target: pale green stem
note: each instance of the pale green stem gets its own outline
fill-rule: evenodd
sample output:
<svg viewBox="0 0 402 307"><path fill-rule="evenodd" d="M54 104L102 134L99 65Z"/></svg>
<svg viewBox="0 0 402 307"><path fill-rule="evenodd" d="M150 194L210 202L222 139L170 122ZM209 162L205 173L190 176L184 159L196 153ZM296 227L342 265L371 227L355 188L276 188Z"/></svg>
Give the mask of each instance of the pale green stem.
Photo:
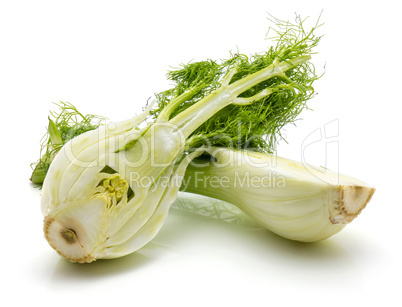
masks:
<svg viewBox="0 0 402 307"><path fill-rule="evenodd" d="M232 104L237 105L247 105L251 104L256 101L271 94L273 91L273 89L272 88L268 88L263 90L257 94L251 97L245 98L236 98L234 99Z"/></svg>
<svg viewBox="0 0 402 307"><path fill-rule="evenodd" d="M229 85L230 82L232 78L237 72L237 68L234 68L230 70L224 77L222 81L222 86L226 86Z"/></svg>
<svg viewBox="0 0 402 307"><path fill-rule="evenodd" d="M156 122L164 122L169 120L169 118L174 110L182 103L190 99L194 96L194 89L190 89L177 97L171 100L158 116Z"/></svg>

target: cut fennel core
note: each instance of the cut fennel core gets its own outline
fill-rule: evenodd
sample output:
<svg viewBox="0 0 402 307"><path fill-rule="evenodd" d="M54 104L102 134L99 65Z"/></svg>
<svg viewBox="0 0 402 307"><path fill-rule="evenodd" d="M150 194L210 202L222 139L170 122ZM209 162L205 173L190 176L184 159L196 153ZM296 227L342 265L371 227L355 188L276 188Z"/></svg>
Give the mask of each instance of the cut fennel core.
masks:
<svg viewBox="0 0 402 307"><path fill-rule="evenodd" d="M263 160L270 156L266 153L253 153L249 150L270 152L281 127L294 120L314 93L312 83L318 78L310 61L312 50L320 40L314 34L314 29L309 32L303 31L302 22L297 25L287 24L286 30L278 31L276 45L263 54L248 58L242 55L234 55L228 60L218 63L209 61L186 64L183 68L169 73L168 77L176 83L175 87L156 95L157 108L151 102L140 115L119 123L104 125L75 137L64 144L54 157L50 154L42 163L51 167L38 168L38 176L33 176L38 182L44 177L41 200L45 236L50 245L63 257L74 262L89 262L99 259L120 257L136 251L154 238L162 226L182 184L183 176L190 176L197 164L188 166L197 157L213 156L219 164L213 165L230 175L233 170L220 163L227 160L227 154L240 151L248 156L259 156ZM366 204L373 192L370 187L355 180L348 180L347 185L332 187L319 182L284 164L279 166L279 172L288 182L286 189L242 190L205 188L197 189L195 184L187 186L194 192L230 201L270 230L286 237L302 241L312 241L322 239L335 233L354 218ZM261 169L240 163L237 172L250 171L259 176ZM319 225L312 228L307 219L312 211L320 213L312 218ZM219 170L207 166L199 170L219 174ZM248 196L235 198L236 191ZM234 154L232 159L238 160L240 155Z"/></svg>

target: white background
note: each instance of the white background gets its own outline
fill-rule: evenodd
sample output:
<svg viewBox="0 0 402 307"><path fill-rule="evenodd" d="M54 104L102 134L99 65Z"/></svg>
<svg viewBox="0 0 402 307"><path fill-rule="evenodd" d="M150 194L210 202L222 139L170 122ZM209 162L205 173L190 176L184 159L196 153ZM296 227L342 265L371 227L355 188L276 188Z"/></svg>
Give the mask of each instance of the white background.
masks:
<svg viewBox="0 0 402 307"><path fill-rule="evenodd" d="M399 197L401 164L400 134L401 100L400 12L395 1L216 1L151 1L2 1L0 5L0 98L2 110L1 175L1 256L2 301L10 300L8 306L38 303L42 306L174 306L252 306L325 306L382 303L384 307L400 305L401 247L401 201ZM237 225L220 220L173 210L158 236L142 250L124 258L85 265L72 264L63 260L49 247L42 234L42 218L39 206L40 192L29 184L30 164L38 158L40 140L47 124L48 111L53 108L52 102L70 101L84 113L102 114L115 122L138 113L152 94L168 87L165 74L168 69L191 60L228 58L230 50L250 54L263 51L270 44L264 38L269 26L268 13L282 19L294 20L295 13L315 19L323 9L323 39L313 60L319 72L325 67L325 76L314 85L319 95L308 104L314 110L304 112L296 127L287 127L288 144L279 144L279 155L298 160L311 133L331 131L331 144L325 138L306 147L306 159L313 164L328 166L368 182L377 188L376 194L360 216L340 233L325 241L314 244L301 244L282 239L247 222Z"/></svg>

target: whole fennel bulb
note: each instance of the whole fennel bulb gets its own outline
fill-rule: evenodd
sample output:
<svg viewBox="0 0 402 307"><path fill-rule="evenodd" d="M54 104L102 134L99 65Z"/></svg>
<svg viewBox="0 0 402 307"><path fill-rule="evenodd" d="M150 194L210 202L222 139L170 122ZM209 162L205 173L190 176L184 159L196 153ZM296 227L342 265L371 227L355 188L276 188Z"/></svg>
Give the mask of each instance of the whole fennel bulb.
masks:
<svg viewBox="0 0 402 307"><path fill-rule="evenodd" d="M308 166L301 163L270 154L221 148L210 148L208 151L213 159L195 159L187 168L181 189L183 191L208 196L234 204L261 225L280 236L293 240L307 242L312 242L325 239L337 233L356 218L365 207L376 190L366 183L355 178L343 174L339 174L323 168Z"/></svg>

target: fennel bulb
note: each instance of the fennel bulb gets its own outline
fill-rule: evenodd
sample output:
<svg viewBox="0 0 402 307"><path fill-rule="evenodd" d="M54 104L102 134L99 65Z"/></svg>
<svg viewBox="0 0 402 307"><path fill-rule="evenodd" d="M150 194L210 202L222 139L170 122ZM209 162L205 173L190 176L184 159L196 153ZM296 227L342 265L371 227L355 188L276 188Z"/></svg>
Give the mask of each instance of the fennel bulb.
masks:
<svg viewBox="0 0 402 307"><path fill-rule="evenodd" d="M168 77L176 83L175 87L155 96L159 106L153 110L153 102L138 116L116 124L108 124L86 132L66 142L53 158L43 162L50 165L43 183L41 205L44 218L44 233L49 244L63 257L74 262L90 262L98 259L120 257L136 251L152 239L161 228L171 205L175 200L188 164L212 145L233 148L253 147L262 151L270 149L280 128L297 116L314 93L312 83L318 78L310 61L312 50L318 43L320 38L314 35L313 29L309 32L303 31L301 22L297 25L287 24L287 29L277 33L276 45L263 54L249 57L237 54L222 62L207 61L187 64L180 69L168 73ZM150 113L153 117L151 121L145 122Z"/></svg>
<svg viewBox="0 0 402 307"><path fill-rule="evenodd" d="M301 163L265 153L232 150L223 148L212 148L208 150L213 159L209 160L197 158L187 168L183 182L182 191L208 196L234 204L261 225L280 236L297 241L310 242L325 239L339 232L359 214L370 200L375 191L370 185L357 179L322 168L307 166Z"/></svg>
<svg viewBox="0 0 402 307"><path fill-rule="evenodd" d="M65 144L55 157L49 169L43 184L41 205L44 216L44 234L50 245L63 257L74 262L90 262L96 259L118 257L132 252L145 244L154 237L163 223L169 207L174 200L187 164L198 152L194 151L178 161L177 153L180 149L180 135L172 133L168 128L157 126L152 129L148 127L136 131L135 126L144 120L150 109L149 108L139 116L111 127L107 127L84 133ZM120 141L138 137L146 130L144 137L148 142L138 141L139 146L134 146L135 150L129 152L118 150ZM153 155L149 156L151 131L158 147L153 149ZM144 182L132 175L140 174L145 178L152 178L153 182ZM146 156L148 159L139 163L136 159ZM150 156L158 164L152 166ZM162 143L166 151L158 145ZM169 184L163 183L165 179Z"/></svg>

